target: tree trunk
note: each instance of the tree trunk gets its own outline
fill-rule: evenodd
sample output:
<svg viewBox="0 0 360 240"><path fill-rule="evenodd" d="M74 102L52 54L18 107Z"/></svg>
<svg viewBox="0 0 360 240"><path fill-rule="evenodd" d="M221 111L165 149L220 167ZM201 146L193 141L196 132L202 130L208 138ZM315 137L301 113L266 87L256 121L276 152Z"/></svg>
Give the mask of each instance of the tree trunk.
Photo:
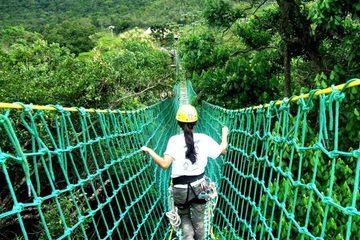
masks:
<svg viewBox="0 0 360 240"><path fill-rule="evenodd" d="M289 43L285 42L283 51L284 65L284 93L286 97L290 97L292 95L291 88L291 57L289 53L288 44Z"/></svg>
<svg viewBox="0 0 360 240"><path fill-rule="evenodd" d="M311 34L311 23L309 19L302 13L299 3L295 0L276 0L278 4L280 11L280 33L285 46L283 50L284 62L285 85L288 84L288 86L284 86L285 94L291 96L291 89L289 88L291 83L291 77L289 72L291 67L290 65L292 57L300 55L306 55L310 60L314 70L314 73L319 73L326 70L323 61L322 57L319 51L319 41L316 37ZM287 63L289 68L287 70ZM294 49L291 48L294 46ZM287 52L287 57L286 54L286 50Z"/></svg>
<svg viewBox="0 0 360 240"><path fill-rule="evenodd" d="M277 2L279 6L281 14L281 16L280 23L281 21L280 29L281 37L283 41L284 46L283 49L283 56L284 78L284 95L288 97L291 96L291 55L290 51L289 46L292 40L291 39L291 27L292 29L290 17L291 11L291 4L295 4L293 2L285 0L277 0Z"/></svg>

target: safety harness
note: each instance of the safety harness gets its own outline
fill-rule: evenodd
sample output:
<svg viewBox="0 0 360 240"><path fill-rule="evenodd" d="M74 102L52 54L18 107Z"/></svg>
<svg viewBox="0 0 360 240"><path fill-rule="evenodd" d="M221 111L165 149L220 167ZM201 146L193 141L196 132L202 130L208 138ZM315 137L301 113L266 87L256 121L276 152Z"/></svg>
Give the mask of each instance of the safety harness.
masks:
<svg viewBox="0 0 360 240"><path fill-rule="evenodd" d="M171 185L168 189L168 194L169 192L168 199L170 210L166 214L171 224L174 228L179 236L181 236L181 232L179 228L181 221L180 217L178 214L178 209L184 209L190 206L190 204L194 202L197 203L204 204L208 203L206 212L208 216L207 215L208 221L213 218L213 212L217 203L218 197L216 183L210 180L207 176L202 184L204 184L203 191L196 195L194 190L190 184L194 182L203 178L205 174L201 174L196 176L182 176L178 178L173 178L173 185L180 184L187 185L187 197L185 203L181 204L174 205L173 194L173 188ZM190 189L196 197L190 200L190 202L188 198Z"/></svg>
<svg viewBox="0 0 360 240"><path fill-rule="evenodd" d="M208 199L208 194L205 190L196 195L196 193L191 183L193 183L203 178L205 173L201 173L203 174L192 176L182 176L175 178L171 179L173 180L173 185L179 185L179 184L183 185L187 185L187 196L185 202L182 204L176 204L179 210L180 209L185 209L189 207L191 203L206 204L206 203ZM189 201L189 196L190 190L192 191L195 197L190 200Z"/></svg>

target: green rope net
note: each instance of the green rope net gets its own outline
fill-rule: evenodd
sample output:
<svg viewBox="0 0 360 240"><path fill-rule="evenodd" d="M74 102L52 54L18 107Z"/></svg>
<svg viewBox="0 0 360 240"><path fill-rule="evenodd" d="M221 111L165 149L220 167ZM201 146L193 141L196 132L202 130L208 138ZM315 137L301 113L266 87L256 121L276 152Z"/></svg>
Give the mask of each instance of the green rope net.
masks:
<svg viewBox="0 0 360 240"><path fill-rule="evenodd" d="M298 97L298 101L285 100L278 103L273 102L268 105L238 110L229 110L204 102L202 106L201 123L201 131L207 133L216 139L220 139L219 130L225 124L232 130L229 136L229 148L225 159L218 161L210 161L208 171L219 184L219 201L215 210L213 227L221 239L360 239L360 195L359 191L360 159L359 131L360 121L359 113L351 115L355 119L346 119L347 114L341 114L340 107L346 112L357 111L360 101L357 89L346 91L348 85L358 80L351 80L340 90L332 89L331 94L316 96L318 91L312 91L308 98ZM355 137L351 138L347 135L350 131L346 122L350 120L354 122ZM350 100L345 102L346 92ZM342 128L340 123L346 126Z"/></svg>
<svg viewBox="0 0 360 240"><path fill-rule="evenodd" d="M82 108L70 112L59 106L52 106L54 111L33 109L25 104L22 109L6 108L0 110L0 239L167 239L173 234L165 213L169 210L168 189L170 182L170 170L164 171L154 164L149 157L141 153L140 146L147 145L162 155L170 136L179 133L174 116L179 104L180 88L178 84L175 88L176 97L137 111L102 111L90 112ZM319 94L315 91L294 101L273 102L268 105L238 110L229 110L205 102L199 107L200 119L195 131L204 132L219 142L221 126L227 125L230 129L228 154L216 160L210 159L205 174L216 182L218 190L218 202L216 207L205 220L213 238L220 239L360 239L360 195L359 191L360 159L359 133L360 119L358 111L359 97L356 88L348 88L346 84L341 90L334 88L327 94ZM190 82L186 82L187 95L190 100L196 96ZM355 112L354 118L346 119L348 111ZM350 121L355 131L347 128Z"/></svg>
<svg viewBox="0 0 360 240"><path fill-rule="evenodd" d="M1 141L0 145L1 189L0 230L0 239L83 239L165 239L171 230L165 215L167 204L167 190L170 172L161 170L140 151L141 146L148 145L160 152L164 151L169 137L177 132L173 119L177 107L174 100L167 100L150 107L132 112L109 111L104 113L90 113L81 108L76 112L69 112L56 105L54 111L33 110L29 106L21 110L7 109L0 111L0 127Z"/></svg>

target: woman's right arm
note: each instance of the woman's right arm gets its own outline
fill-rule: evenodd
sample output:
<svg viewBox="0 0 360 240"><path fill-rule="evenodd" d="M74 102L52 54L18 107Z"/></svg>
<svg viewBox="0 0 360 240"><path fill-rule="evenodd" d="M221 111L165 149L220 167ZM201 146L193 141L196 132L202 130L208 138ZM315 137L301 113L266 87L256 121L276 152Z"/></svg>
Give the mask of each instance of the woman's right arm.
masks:
<svg viewBox="0 0 360 240"><path fill-rule="evenodd" d="M141 150L147 153L151 156L155 163L159 165L162 169L168 169L171 164L173 160L173 158L169 155L164 155L164 157L159 156L154 150L145 146L141 147Z"/></svg>
<svg viewBox="0 0 360 240"><path fill-rule="evenodd" d="M228 141L227 142L228 134L228 126L227 128L226 126L222 128L222 140L220 146L222 150L221 149L221 154L226 154L227 150L225 149L227 149Z"/></svg>

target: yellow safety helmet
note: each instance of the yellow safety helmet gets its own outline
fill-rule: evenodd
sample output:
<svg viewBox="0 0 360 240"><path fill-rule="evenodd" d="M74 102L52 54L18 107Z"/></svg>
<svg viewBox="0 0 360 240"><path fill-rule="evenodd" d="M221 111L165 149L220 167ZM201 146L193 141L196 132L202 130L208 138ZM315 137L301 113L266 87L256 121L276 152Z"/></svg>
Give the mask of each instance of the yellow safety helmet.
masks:
<svg viewBox="0 0 360 240"><path fill-rule="evenodd" d="M181 105L178 110L176 116L176 120L180 121L178 122L192 123L197 121L198 119L198 115L196 109L192 105L188 105L189 104L185 105Z"/></svg>

